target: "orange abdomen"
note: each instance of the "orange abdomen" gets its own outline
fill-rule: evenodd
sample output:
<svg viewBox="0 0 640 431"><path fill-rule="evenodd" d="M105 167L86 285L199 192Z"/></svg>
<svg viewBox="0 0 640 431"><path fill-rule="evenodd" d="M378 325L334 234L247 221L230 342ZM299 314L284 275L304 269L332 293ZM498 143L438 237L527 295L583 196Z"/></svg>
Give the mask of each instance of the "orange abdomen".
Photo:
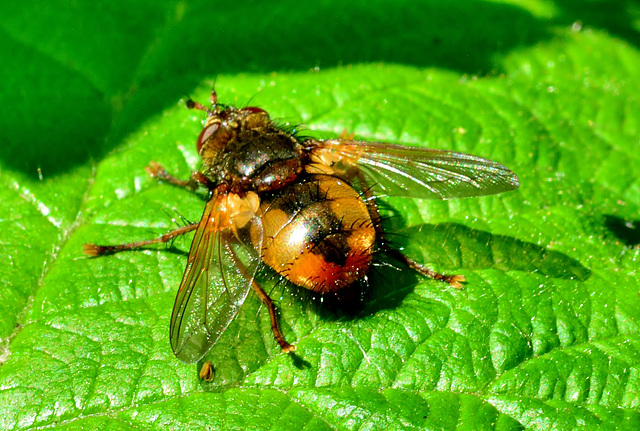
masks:
<svg viewBox="0 0 640 431"><path fill-rule="evenodd" d="M366 205L357 192L345 182L335 177L324 175L313 175L308 178L287 187L271 199L263 199L262 206L263 240L261 256L264 262L295 284L322 294L337 291L364 277L370 267L375 239L375 230Z"/></svg>

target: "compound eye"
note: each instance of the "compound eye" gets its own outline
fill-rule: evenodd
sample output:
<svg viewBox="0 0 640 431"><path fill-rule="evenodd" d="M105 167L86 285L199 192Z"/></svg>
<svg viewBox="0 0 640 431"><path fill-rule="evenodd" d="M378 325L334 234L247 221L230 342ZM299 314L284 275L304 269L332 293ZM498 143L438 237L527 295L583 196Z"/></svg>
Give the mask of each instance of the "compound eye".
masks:
<svg viewBox="0 0 640 431"><path fill-rule="evenodd" d="M247 107L242 109L243 112L252 113L256 114L257 113L262 113L266 114L268 113L264 110L260 108L256 107Z"/></svg>
<svg viewBox="0 0 640 431"><path fill-rule="evenodd" d="M197 149L198 153L199 153L204 143L219 129L220 125L219 123L214 123L205 127L201 132L198 138L197 143Z"/></svg>

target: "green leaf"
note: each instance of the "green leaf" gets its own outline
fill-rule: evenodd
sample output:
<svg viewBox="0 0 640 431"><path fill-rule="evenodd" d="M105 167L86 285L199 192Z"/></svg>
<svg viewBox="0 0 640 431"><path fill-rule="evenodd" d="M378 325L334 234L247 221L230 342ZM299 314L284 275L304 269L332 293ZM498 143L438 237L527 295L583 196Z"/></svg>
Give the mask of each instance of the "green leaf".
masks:
<svg viewBox="0 0 640 431"><path fill-rule="evenodd" d="M306 8L287 0L278 3L140 2L92 2L55 6L37 1L0 5L0 45L3 57L0 123L5 138L0 151L0 314L0 429L455 429L638 429L640 425L640 307L638 271L640 104L638 11L632 2L526 2L436 2L323 2ZM303 124L307 135L335 137L346 131L364 139L463 151L505 163L521 177L521 189L503 195L443 202L393 198L381 201L393 245L437 271L465 274L468 282L461 291L420 277L380 256L360 311L321 302L267 272L260 279L278 305L283 332L298 348L294 355L281 354L271 333L268 314L252 293L240 313L207 357L214 365L213 382L198 380L198 365L183 365L172 355L168 339L169 316L185 264L190 238L178 240L171 249L160 247L90 259L81 254L85 241L113 244L151 238L172 229L179 217L198 221L205 204L200 196L151 180L143 168L154 159L182 179L199 166L195 143L202 126L202 113L184 110L184 94L206 103L214 79L222 103L263 107L282 123Z"/></svg>

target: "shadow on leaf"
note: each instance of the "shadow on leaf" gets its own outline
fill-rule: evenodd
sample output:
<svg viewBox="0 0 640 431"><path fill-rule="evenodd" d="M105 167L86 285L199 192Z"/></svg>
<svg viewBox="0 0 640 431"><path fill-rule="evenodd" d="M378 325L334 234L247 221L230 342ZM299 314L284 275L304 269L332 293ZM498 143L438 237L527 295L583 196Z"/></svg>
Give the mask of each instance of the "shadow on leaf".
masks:
<svg viewBox="0 0 640 431"><path fill-rule="evenodd" d="M168 25L164 18L177 12L158 3L143 14L123 3L103 15L84 16L86 9L74 5L66 6L60 16L59 28L75 28L74 22L88 21L90 28L106 27L109 31L86 34L73 31L57 33L59 52L43 54L39 45L20 42L38 34L47 18L36 9L23 15L28 17L28 26L12 20L12 33L0 35L0 45L8 62L0 73L6 92L0 122L5 138L0 157L5 165L36 178L39 167L45 177L55 176L92 160L100 160L144 121L173 104L205 79L219 74L270 73L281 70L307 71L315 67L329 68L345 64L390 63L410 65L421 68L434 67L471 74L489 74L499 72L496 59L521 46L530 46L550 37L549 27L524 8L484 1L469 1L462 4L432 0L417 2L322 2L301 9L297 2L287 0L283 2L241 2L221 8L205 2L182 5L179 19ZM136 38L132 38L126 28L136 28ZM117 20L122 26L110 26ZM494 24L508 21L508 26Z"/></svg>
<svg viewBox="0 0 640 431"><path fill-rule="evenodd" d="M517 271L541 274L550 278L569 279L583 281L589 277L591 272L576 260L560 252L552 250L508 236L494 234L454 223L437 225L422 225L405 229L400 238L411 238L410 242L405 245L407 253L417 259L422 254L421 261L428 265L433 265L437 268L483 269L492 268L507 271ZM415 244L421 244L420 248Z"/></svg>
<svg viewBox="0 0 640 431"><path fill-rule="evenodd" d="M637 11L640 4L637 0L598 0L586 2L578 2L571 0L556 0L555 5L558 9L560 17L556 20L566 25L571 25L579 22L581 26L585 26L599 28L609 33L627 41L637 47L640 46L640 33L637 29Z"/></svg>
<svg viewBox="0 0 640 431"><path fill-rule="evenodd" d="M438 225L421 225L401 230L395 237L394 246L402 249L410 256L436 269L452 273L491 268L507 271L516 271L541 274L547 277L585 281L592 273L577 261L562 253L504 235L497 235L454 223ZM309 309L324 321L350 321L373 315L380 311L399 307L420 281L422 276L379 253L367 279L336 295L326 295L321 298L304 289L293 286L267 271L262 275L282 289L290 292L292 301L284 309L297 306ZM234 364L220 366L213 387L241 380L248 369L256 369L268 355L261 343L266 339L272 342L271 335L266 328L261 329L255 324L261 305L257 299L245 303L239 315L252 316L248 324L234 324L223 336L235 341L230 343L224 342L214 348L210 354L218 364ZM303 369L313 366L303 357L295 354L290 356L294 368ZM433 289L452 289L444 283L432 282ZM258 331L254 337L243 336L241 331ZM247 363L238 367L238 358ZM277 288L269 294L277 298ZM283 317L280 324L286 325L287 318ZM229 344L234 345L233 352L228 349Z"/></svg>
<svg viewBox="0 0 640 431"><path fill-rule="evenodd" d="M640 220L631 221L627 221L618 216L610 215L605 215L605 227L628 247L633 247L640 244L640 229L637 227L640 226Z"/></svg>
<svg viewBox="0 0 640 431"><path fill-rule="evenodd" d="M438 225L421 225L405 229L394 236L394 247L403 249L406 254L429 267L452 275L461 270L476 270L492 268L504 271L517 271L540 274L550 278L584 281L590 276L591 272L576 260L562 253L504 235L497 235L484 231L473 229L460 224L451 223ZM392 309L400 305L405 297L412 292L421 277L419 274L382 255L378 255L376 264L369 280L335 296L325 296L321 304L314 300L302 302L313 304L316 312L323 318L329 320L349 320L372 314L385 309ZM447 284L438 284L433 285L448 288ZM307 298L302 291L301 298Z"/></svg>

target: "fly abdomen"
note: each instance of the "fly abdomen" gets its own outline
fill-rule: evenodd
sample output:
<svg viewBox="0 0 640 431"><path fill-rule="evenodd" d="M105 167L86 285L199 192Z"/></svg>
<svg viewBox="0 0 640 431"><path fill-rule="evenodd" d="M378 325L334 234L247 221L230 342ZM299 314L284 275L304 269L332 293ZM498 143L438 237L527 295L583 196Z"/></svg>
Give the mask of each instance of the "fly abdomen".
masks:
<svg viewBox="0 0 640 431"><path fill-rule="evenodd" d="M358 193L350 185L335 177L324 175L313 175L303 181L294 183L272 197L262 201L263 231L262 260L293 283L322 294L337 291L363 277L370 267L375 239L375 230L366 205Z"/></svg>

